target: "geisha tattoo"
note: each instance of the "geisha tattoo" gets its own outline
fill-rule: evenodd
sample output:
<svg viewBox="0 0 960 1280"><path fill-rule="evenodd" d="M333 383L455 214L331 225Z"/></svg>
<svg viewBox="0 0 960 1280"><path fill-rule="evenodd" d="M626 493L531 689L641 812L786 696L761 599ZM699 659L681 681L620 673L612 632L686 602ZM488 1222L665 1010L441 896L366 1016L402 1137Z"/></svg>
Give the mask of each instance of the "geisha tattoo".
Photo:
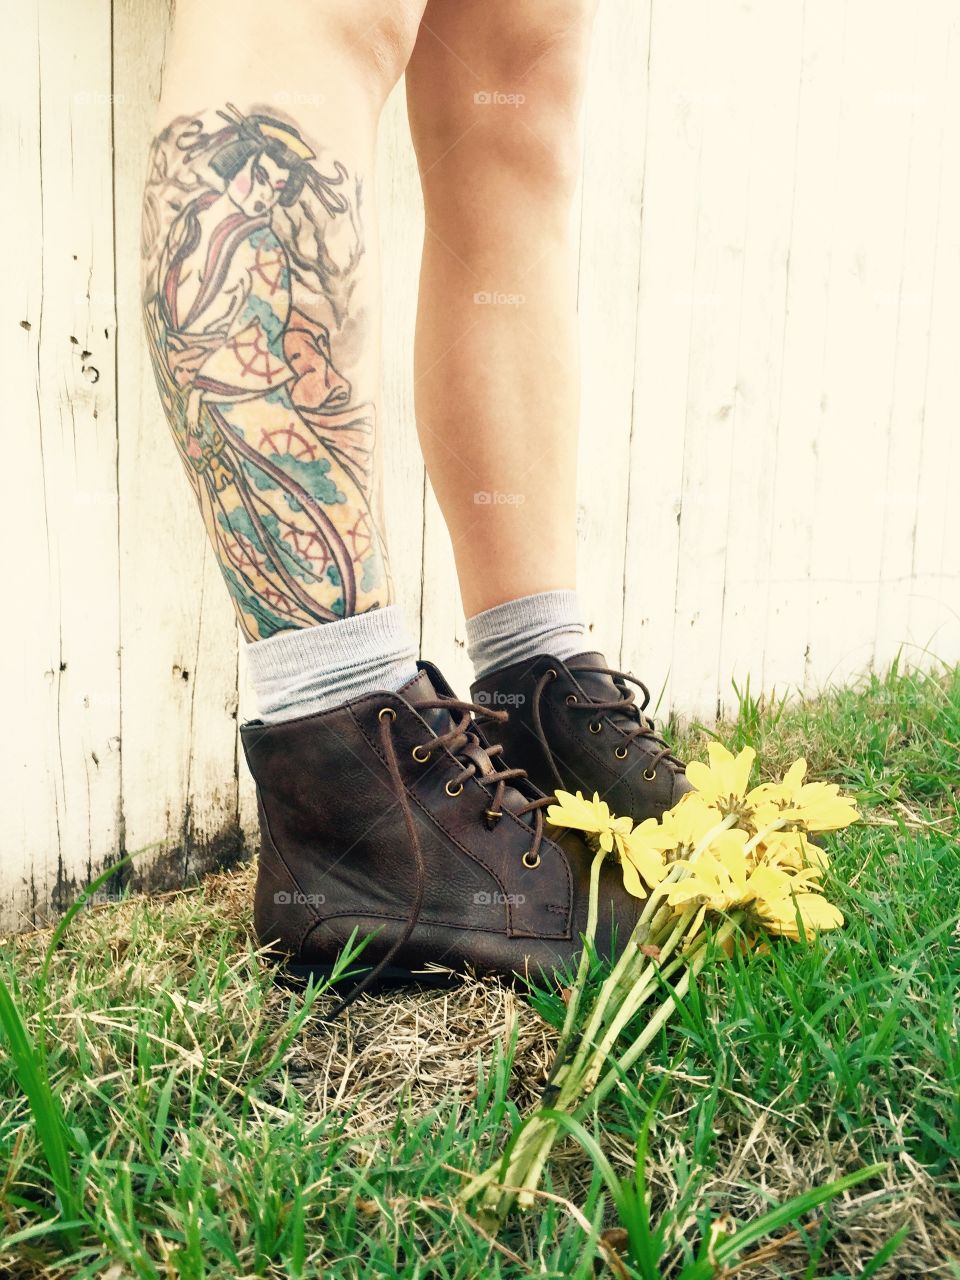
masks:
<svg viewBox="0 0 960 1280"><path fill-rule="evenodd" d="M361 186L338 161L322 162L294 126L260 111L243 116L231 106L224 111L177 119L153 142L145 195L143 230L145 320L151 355L165 411L247 638L255 639L383 606L390 598L388 573L372 501L374 405L356 401L346 371L362 345L363 316L352 299L364 252L360 221Z"/></svg>

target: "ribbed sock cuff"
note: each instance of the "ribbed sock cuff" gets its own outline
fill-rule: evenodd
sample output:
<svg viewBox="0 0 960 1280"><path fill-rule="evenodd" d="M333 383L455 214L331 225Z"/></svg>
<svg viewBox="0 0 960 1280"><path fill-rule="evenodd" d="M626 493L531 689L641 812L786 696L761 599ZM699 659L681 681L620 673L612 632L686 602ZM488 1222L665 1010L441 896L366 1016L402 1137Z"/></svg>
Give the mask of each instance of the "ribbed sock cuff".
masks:
<svg viewBox="0 0 960 1280"><path fill-rule="evenodd" d="M466 620L467 648L478 679L492 671L545 653L563 660L584 652L585 626L577 592L570 590L554 590L530 595L506 602Z"/></svg>
<svg viewBox="0 0 960 1280"><path fill-rule="evenodd" d="M246 659L263 721L271 723L340 706L374 690L395 690L417 676L416 649L406 629L401 610L395 604L343 619L307 628L282 632L246 646Z"/></svg>

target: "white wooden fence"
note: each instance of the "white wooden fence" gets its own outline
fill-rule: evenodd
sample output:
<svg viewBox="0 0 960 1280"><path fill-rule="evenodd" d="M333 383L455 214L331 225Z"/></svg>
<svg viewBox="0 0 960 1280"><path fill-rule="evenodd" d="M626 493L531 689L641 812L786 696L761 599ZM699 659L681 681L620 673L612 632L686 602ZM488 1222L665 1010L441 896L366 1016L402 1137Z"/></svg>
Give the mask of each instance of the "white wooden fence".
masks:
<svg viewBox="0 0 960 1280"><path fill-rule="evenodd" d="M887 663L902 644L909 659L960 659L957 484L960 321L960 10L952 0L602 0L586 111L584 176L578 203L584 394L580 516L582 582L598 646L665 692L660 707L711 718L749 673L754 689L814 688ZM244 852L254 825L250 783L239 761L237 726L245 701L234 618L160 413L141 338L137 280L140 185L170 21L160 0L1 0L6 71L0 80L3 265L3 532L6 572L2 659L5 730L0 786L0 924L6 928L45 919L117 852L161 842L136 864L139 884L162 887ZM400 598L420 628L423 646L464 690L469 679L450 548L415 445L410 368L421 207L400 93L386 112L378 182L384 206L387 514Z"/></svg>

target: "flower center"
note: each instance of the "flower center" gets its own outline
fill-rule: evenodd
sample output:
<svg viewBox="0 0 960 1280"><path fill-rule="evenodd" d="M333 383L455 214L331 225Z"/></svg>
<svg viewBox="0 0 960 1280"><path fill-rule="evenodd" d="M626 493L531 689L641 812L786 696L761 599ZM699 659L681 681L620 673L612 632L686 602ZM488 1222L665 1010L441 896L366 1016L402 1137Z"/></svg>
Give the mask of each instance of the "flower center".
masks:
<svg viewBox="0 0 960 1280"><path fill-rule="evenodd" d="M734 815L743 823L749 822L754 813L753 807L746 804L744 797L732 793L725 797L716 799L716 807L723 817Z"/></svg>

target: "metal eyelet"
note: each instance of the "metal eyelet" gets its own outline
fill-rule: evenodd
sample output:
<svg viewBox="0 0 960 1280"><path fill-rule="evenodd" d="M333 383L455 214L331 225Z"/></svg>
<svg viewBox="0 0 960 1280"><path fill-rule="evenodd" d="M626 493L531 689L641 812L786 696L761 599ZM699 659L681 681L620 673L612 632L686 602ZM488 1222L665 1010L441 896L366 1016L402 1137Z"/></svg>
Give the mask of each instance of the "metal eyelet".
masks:
<svg viewBox="0 0 960 1280"><path fill-rule="evenodd" d="M449 780L445 785L445 790L447 795L453 797L459 796L462 792L464 788L462 782L453 786Z"/></svg>
<svg viewBox="0 0 960 1280"><path fill-rule="evenodd" d="M622 759L626 758L629 749L625 746L621 746L616 748L614 753L617 758Z"/></svg>
<svg viewBox="0 0 960 1280"><path fill-rule="evenodd" d="M567 695L566 700L567 705L571 705L577 703L577 696L571 693Z"/></svg>
<svg viewBox="0 0 960 1280"><path fill-rule="evenodd" d="M411 750L412 757L419 763L426 763L430 758L432 754L431 750L422 745L417 745Z"/></svg>
<svg viewBox="0 0 960 1280"><path fill-rule="evenodd" d="M493 810L489 808L485 810L485 816L492 821L497 821L502 817L503 811L501 810Z"/></svg>
<svg viewBox="0 0 960 1280"><path fill-rule="evenodd" d="M603 722L591 722L588 727L591 733L598 734L603 730Z"/></svg>
<svg viewBox="0 0 960 1280"><path fill-rule="evenodd" d="M385 707L380 709L378 716L378 720L383 721L384 717L387 716L394 721L396 720L396 711L391 707Z"/></svg>
<svg viewBox="0 0 960 1280"><path fill-rule="evenodd" d="M556 679L558 675L557 671L551 668L546 671L546 675L550 680Z"/></svg>
<svg viewBox="0 0 960 1280"><path fill-rule="evenodd" d="M653 781L656 776L656 769L650 770L645 768L642 775L645 780L649 781Z"/></svg>
<svg viewBox="0 0 960 1280"><path fill-rule="evenodd" d="M541 858L539 853L533 854L531 850L527 850L522 856L522 861L524 866L529 869L534 869L540 865Z"/></svg>

